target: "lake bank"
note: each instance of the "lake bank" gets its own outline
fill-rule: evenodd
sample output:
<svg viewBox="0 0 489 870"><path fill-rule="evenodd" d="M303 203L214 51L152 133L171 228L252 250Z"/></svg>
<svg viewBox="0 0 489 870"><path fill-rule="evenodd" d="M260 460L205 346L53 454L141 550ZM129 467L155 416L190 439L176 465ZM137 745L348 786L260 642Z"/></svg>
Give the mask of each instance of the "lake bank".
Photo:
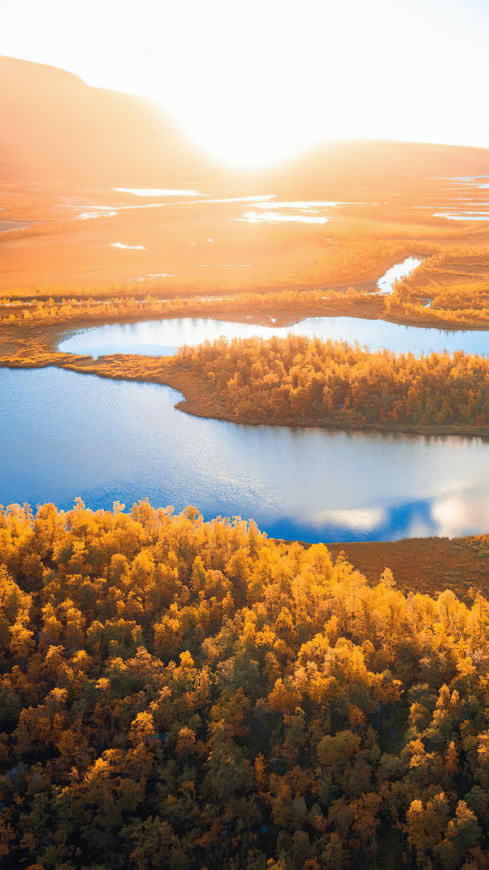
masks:
<svg viewBox="0 0 489 870"><path fill-rule="evenodd" d="M65 363L62 367L83 374L90 374L109 379L145 383L155 383L171 387L182 393L184 398L175 405L177 409L197 417L202 417L254 427L267 426L307 429L316 428L334 431L366 432L405 435L478 437L489 440L489 425L479 426L474 424L418 425L403 423L355 423L348 420L320 420L313 416L297 416L284 417L279 420L272 419L268 413L258 414L252 412L235 415L229 412L220 400L212 386L204 377L188 369L173 358L165 358L162 366L160 358L153 358L145 372L130 370L131 364L137 368L140 358L116 355L109 357L102 357L94 363L82 359L76 363Z"/></svg>
<svg viewBox="0 0 489 870"><path fill-rule="evenodd" d="M324 295L302 292L254 297L253 315L250 310L251 299L238 296L189 298L177 300L114 300L118 304L81 303L78 311L72 299L62 301L60 305L41 305L12 315L7 325L0 329L0 364L12 368L59 367L112 379L162 384L178 390L185 396L177 408L193 415L254 426L267 425L308 428L313 427L335 430L426 435L489 436L489 424L479 414L474 422L448 422L449 414L420 423L399 420L394 413L391 420L381 413L379 419L349 419L352 415L338 413L326 415L282 411L278 419L270 419L270 413L253 407L237 411L220 400L206 377L193 366L192 370L175 356L180 347L214 341L223 334L227 339L284 337L289 334L324 341L337 340L373 350L420 355L459 352L483 356L489 353L489 322L479 322L476 329L461 329L460 324L451 322L449 327L433 326L433 309L422 306L416 312L416 326L393 316L393 293L397 280L414 273L422 264L421 259L411 256L387 270L370 292ZM237 303L248 311L235 311ZM339 313L350 308L349 314Z"/></svg>
<svg viewBox="0 0 489 870"><path fill-rule="evenodd" d="M33 370L0 369L0 393L2 408L0 451L9 459L4 464L0 489L0 503L27 502L33 505L48 501L68 510L77 495L92 509L110 509L116 500L129 506L147 496L155 506L173 505L178 513L190 504L198 505L207 520L217 516L253 518L270 537L311 542L386 541L409 537L457 537L487 532L489 478L488 445L479 438L433 437L278 426L250 426L179 413L176 407L183 395L164 385L96 377L54 367Z"/></svg>
<svg viewBox="0 0 489 870"><path fill-rule="evenodd" d="M268 414L261 415L250 413L235 416L228 411L205 378L183 366L174 357L146 357L126 355L112 355L94 360L90 357L40 351L31 357L12 356L0 358L0 368L17 369L41 369L52 367L87 375L92 375L109 380L151 384L169 387L183 394L183 398L176 403L175 408L193 416L254 427L269 426L277 428L318 429L335 431L443 437L448 436L489 439L489 426L479 426L475 424L429 425L413 425L405 423L357 423L346 420L319 420L315 417L297 416L285 417L279 420L272 420Z"/></svg>
<svg viewBox="0 0 489 870"><path fill-rule="evenodd" d="M339 318L343 317L388 323L400 326L439 330L449 333L467 331L480 332L489 331L489 318L460 315L457 311L455 317L445 310L428 308L421 305L414 311L397 308L389 296L382 296L374 292L354 292L350 295L334 293L328 298L323 298L324 291L302 291L264 294L251 298L244 298L239 294L233 297L210 297L203 301L191 297L167 300L149 299L146 303L142 300L113 299L91 305L80 301L80 310L75 310L71 304L67 311L62 304L55 311L39 310L39 306L28 306L17 314L13 308L6 309L10 319L0 318L0 343L10 335L17 341L33 340L45 342L52 350L68 334L98 326L122 324L134 324L147 321L168 320L187 318L211 318L222 321L253 324L261 326L294 327L304 319L322 317ZM134 310L126 310L132 305Z"/></svg>

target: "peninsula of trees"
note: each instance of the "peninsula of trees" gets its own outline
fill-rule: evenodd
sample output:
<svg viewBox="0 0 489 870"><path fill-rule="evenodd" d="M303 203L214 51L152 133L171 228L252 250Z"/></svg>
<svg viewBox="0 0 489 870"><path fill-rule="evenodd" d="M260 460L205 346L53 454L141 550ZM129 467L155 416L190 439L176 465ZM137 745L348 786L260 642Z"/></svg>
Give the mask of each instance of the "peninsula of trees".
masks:
<svg viewBox="0 0 489 870"><path fill-rule="evenodd" d="M154 382L169 385L181 391L186 398L177 407L195 415L252 424L332 427L342 429L373 429L430 434L485 435L489 433L489 359L460 351L453 353L434 353L417 358L412 354L397 354L387 351L372 352L344 341L323 341L290 335L286 338L218 340L180 349L174 357L155 357L126 354L107 355L97 359L52 351L45 345L26 341L21 350L0 358L0 365L25 368L54 365L82 373L115 379Z"/></svg>
<svg viewBox="0 0 489 870"><path fill-rule="evenodd" d="M283 339L273 338L265 342L253 339L214 342L181 349L176 359L193 372L203 374L212 392L231 418L244 422L258 422L318 425L403 425L415 427L472 426L489 429L489 359L461 352L425 355L418 359L412 354L397 354L386 351L372 353L343 341L322 341L290 335Z"/></svg>

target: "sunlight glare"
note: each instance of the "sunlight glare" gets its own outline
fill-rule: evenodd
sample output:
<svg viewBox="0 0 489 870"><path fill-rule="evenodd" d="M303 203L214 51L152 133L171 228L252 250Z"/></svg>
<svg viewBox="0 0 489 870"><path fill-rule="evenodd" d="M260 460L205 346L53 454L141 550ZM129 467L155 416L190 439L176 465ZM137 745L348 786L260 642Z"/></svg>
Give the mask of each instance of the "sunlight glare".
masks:
<svg viewBox="0 0 489 870"><path fill-rule="evenodd" d="M137 196L146 196L150 197L163 196L179 197L200 196L199 191L193 190L181 190L158 188L134 188L116 187L113 191L128 193Z"/></svg>
<svg viewBox="0 0 489 870"><path fill-rule="evenodd" d="M407 2L348 0L247 0L205 0L181 0L174 4L140 0L137 7L112 1L85 0L82 13L64 0L24 0L2 9L1 35L6 53L70 69L90 85L121 90L151 99L199 147L222 164L250 170L262 169L296 157L326 140L382 139L488 145L487 123L478 103L478 90L472 83L486 81L489 71L488 28L483 15L483 0L463 4L456 0L411 0ZM27 3L29 27L24 26ZM140 195L161 195L153 191ZM168 196L184 193L167 191Z"/></svg>
<svg viewBox="0 0 489 870"><path fill-rule="evenodd" d="M263 214L253 211L247 211L239 218L233 219L239 222L254 223L266 223L295 222L311 224L324 224L328 222L328 218L321 216L315 216L303 214L289 214L283 215L277 212L267 212Z"/></svg>
<svg viewBox="0 0 489 870"><path fill-rule="evenodd" d="M116 243L112 243L112 247L115 248L133 250L144 250L144 245L130 245L120 242L114 242Z"/></svg>

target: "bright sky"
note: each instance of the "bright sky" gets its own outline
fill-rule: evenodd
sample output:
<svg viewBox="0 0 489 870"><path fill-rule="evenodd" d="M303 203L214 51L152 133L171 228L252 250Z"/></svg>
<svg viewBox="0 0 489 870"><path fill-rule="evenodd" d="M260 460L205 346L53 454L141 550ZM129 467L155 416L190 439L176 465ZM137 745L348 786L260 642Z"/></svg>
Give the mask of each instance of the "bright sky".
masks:
<svg viewBox="0 0 489 870"><path fill-rule="evenodd" d="M139 0L135 3L107 0L0 0L0 53L51 64L73 71L89 84L123 90L151 97L182 122L192 137L222 161L243 165L258 165L288 157L324 138L385 138L489 146L489 117L485 105L484 89L489 77L489 0Z"/></svg>

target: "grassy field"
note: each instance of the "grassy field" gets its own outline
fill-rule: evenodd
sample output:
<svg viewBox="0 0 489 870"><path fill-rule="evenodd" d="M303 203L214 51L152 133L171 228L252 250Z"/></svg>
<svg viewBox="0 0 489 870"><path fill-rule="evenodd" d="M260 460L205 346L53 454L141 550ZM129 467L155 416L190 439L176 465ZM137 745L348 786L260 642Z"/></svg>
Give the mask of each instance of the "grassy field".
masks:
<svg viewBox="0 0 489 870"><path fill-rule="evenodd" d="M372 582L377 581L386 567L391 569L399 588L406 592L436 594L448 588L464 599L470 599L473 591L480 590L486 597L489 593L489 544L487 535L455 539L441 538L417 538L388 542L378 542L328 543L328 549L337 558L342 554L346 560L353 565Z"/></svg>

